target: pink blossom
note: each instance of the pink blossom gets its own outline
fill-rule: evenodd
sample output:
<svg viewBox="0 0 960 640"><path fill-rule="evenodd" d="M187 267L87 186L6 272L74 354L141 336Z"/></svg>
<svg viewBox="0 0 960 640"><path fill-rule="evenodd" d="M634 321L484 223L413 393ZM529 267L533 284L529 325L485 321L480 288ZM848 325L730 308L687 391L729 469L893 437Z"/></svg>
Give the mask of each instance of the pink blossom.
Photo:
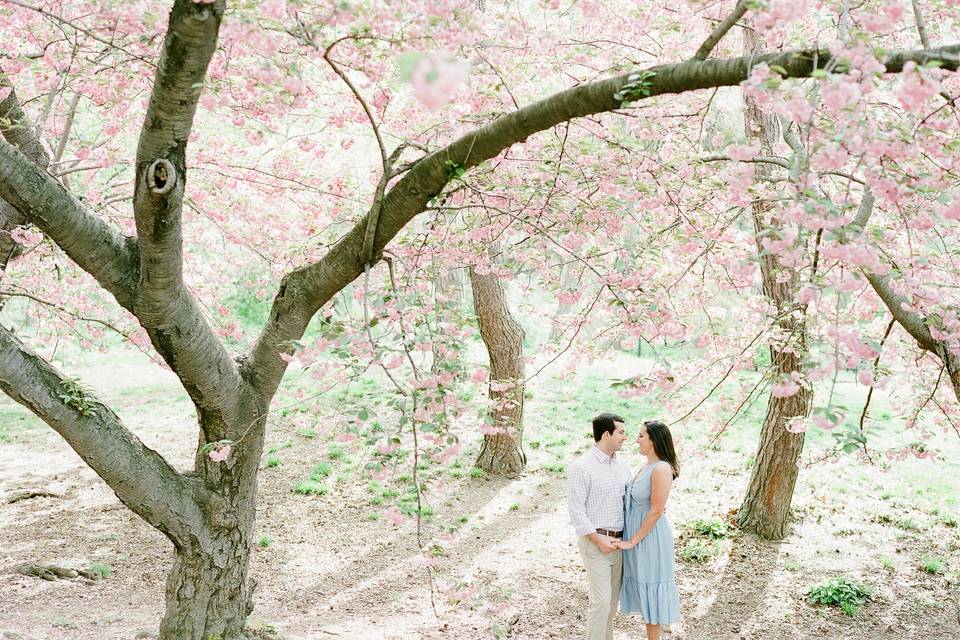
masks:
<svg viewBox="0 0 960 640"><path fill-rule="evenodd" d="M874 386L874 375L872 371L866 369L862 369L857 373L857 378L860 383L865 386Z"/></svg>
<svg viewBox="0 0 960 640"><path fill-rule="evenodd" d="M757 144L753 145L730 145L727 149L727 153L732 160L739 161L747 161L756 157L760 151L760 145Z"/></svg>
<svg viewBox="0 0 960 640"><path fill-rule="evenodd" d="M486 370L482 369L476 369L470 377L471 381L478 383L483 383L487 381L488 374Z"/></svg>
<svg viewBox="0 0 960 640"><path fill-rule="evenodd" d="M940 91L940 81L919 70L912 61L908 61L904 66L900 79L900 86L897 95L900 102L904 108L913 113L918 113L922 111L927 100Z"/></svg>
<svg viewBox="0 0 960 640"><path fill-rule="evenodd" d="M902 5L899 0L891 0L885 7L882 13L872 11L863 17L863 23L866 30L875 33L885 32L890 30L902 20L904 10Z"/></svg>
<svg viewBox="0 0 960 640"><path fill-rule="evenodd" d="M955 197L947 208L943 212L943 218L950 220L960 220L960 197Z"/></svg>
<svg viewBox="0 0 960 640"><path fill-rule="evenodd" d="M803 286L798 292L797 297L799 304L808 304L819 297L819 292L815 288L808 286Z"/></svg>
<svg viewBox="0 0 960 640"><path fill-rule="evenodd" d="M463 61L445 59L436 57L421 59L414 70L411 79L416 98L430 111L436 111L448 103L469 74L469 65Z"/></svg>
<svg viewBox="0 0 960 640"><path fill-rule="evenodd" d="M19 244L25 246L34 245L40 242L43 237L42 233L23 226L18 226L9 233L12 239Z"/></svg>
<svg viewBox="0 0 960 640"><path fill-rule="evenodd" d="M384 515L388 521L389 520L393 525L398 526L404 524L409 519L401 513L396 507L392 507L384 513Z"/></svg>
<svg viewBox="0 0 960 640"><path fill-rule="evenodd" d="M835 115L849 106L856 105L861 96L861 92L859 84L854 80L846 76L836 81L824 83L821 87L821 94L824 105L828 111Z"/></svg>
<svg viewBox="0 0 960 640"><path fill-rule="evenodd" d="M219 463L224 462L229 456L232 449L230 443L213 448L208 454L209 459L214 462Z"/></svg>
<svg viewBox="0 0 960 640"><path fill-rule="evenodd" d="M784 398L792 396L799 392L800 386L795 382L791 380L784 380L771 386L771 395L776 398Z"/></svg>

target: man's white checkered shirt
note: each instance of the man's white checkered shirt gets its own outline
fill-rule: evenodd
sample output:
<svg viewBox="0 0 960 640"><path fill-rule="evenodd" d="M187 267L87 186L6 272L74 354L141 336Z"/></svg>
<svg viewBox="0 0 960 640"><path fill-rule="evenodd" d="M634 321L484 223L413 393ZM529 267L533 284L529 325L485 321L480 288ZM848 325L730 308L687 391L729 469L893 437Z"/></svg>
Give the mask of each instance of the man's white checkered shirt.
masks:
<svg viewBox="0 0 960 640"><path fill-rule="evenodd" d="M623 501L626 485L631 481L631 472L627 464L615 454L611 457L595 446L570 465L568 472L568 503L571 520L578 536L590 535L600 528L617 531L622 531L624 524L624 514Z"/></svg>

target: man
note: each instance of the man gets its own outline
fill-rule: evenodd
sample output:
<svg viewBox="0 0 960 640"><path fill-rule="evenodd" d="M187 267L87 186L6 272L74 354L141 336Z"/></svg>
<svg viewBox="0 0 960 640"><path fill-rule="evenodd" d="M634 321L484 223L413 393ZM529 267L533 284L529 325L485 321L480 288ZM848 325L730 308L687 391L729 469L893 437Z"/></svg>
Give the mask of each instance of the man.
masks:
<svg viewBox="0 0 960 640"><path fill-rule="evenodd" d="M616 455L626 440L623 417L604 412L592 420L595 446L570 465L568 475L568 502L571 519L578 537L578 547L587 573L589 589L589 609L587 617L587 640L613 640L613 618L617 610L622 574L622 555L613 543L622 538L624 523L623 500L626 486L632 476L626 463Z"/></svg>

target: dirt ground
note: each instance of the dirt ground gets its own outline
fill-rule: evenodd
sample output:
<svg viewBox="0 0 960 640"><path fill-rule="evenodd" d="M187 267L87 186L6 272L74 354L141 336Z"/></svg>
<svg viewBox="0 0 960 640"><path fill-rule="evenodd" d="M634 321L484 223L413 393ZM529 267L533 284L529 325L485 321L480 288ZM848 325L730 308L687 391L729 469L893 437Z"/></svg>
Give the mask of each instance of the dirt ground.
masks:
<svg viewBox="0 0 960 640"><path fill-rule="evenodd" d="M326 452L328 443L316 437L283 452L283 464L262 472L257 531L272 541L255 551L251 570L258 584L251 626L291 639L339 638L465 640L505 637L535 639L580 637L586 600L585 580L566 510L563 474L545 471L541 451L532 451L528 473L514 480L462 477L437 491L431 501L437 515L424 523L421 539L425 549L438 544L436 564L429 573L417 546L416 524L394 525L383 519L368 521L370 496L364 480L336 482L326 496L296 495L291 489ZM960 596L955 585L960 541L956 528L942 525L938 515L906 501L897 469L882 472L845 462L803 470L795 499L796 517L790 536L781 543L767 543L742 533L720 543L720 553L702 563L678 560L677 580L685 619L664 634L668 639L782 639L813 638L957 640L960 636ZM0 638L130 640L154 635L162 615L164 580L173 552L166 539L123 507L103 482L47 427L17 415L15 405L3 399L8 434L0 450ZM189 406L169 401L170 374L143 365L99 365L84 372L149 446L159 450L181 469L189 465L195 441ZM668 510L681 548L690 536L689 521L737 508L748 478L742 453L719 451L686 460ZM838 574L874 584L874 598L855 617L807 603L808 586ZM81 578L46 581L9 571L23 561L109 567L109 576L94 581ZM58 495L7 503L1 498L23 488L42 488ZM930 552L947 559L947 570L941 576L920 570L920 560ZM640 621L621 617L616 638L644 638ZM459 518L462 523L453 534L443 534L440 526ZM583 443L577 441L564 456L569 462ZM931 475L945 471L925 461L926 469Z"/></svg>

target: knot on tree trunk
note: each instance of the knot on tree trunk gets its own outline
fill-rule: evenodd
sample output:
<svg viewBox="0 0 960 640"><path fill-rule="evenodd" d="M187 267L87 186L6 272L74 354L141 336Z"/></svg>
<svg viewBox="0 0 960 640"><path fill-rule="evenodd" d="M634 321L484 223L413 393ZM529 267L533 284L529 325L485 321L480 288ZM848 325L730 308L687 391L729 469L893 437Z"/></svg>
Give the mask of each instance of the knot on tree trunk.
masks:
<svg viewBox="0 0 960 640"><path fill-rule="evenodd" d="M149 165L146 174L146 185L150 192L156 195L165 195L171 192L176 185L177 181L177 174L175 168L171 162L165 159L158 159Z"/></svg>

